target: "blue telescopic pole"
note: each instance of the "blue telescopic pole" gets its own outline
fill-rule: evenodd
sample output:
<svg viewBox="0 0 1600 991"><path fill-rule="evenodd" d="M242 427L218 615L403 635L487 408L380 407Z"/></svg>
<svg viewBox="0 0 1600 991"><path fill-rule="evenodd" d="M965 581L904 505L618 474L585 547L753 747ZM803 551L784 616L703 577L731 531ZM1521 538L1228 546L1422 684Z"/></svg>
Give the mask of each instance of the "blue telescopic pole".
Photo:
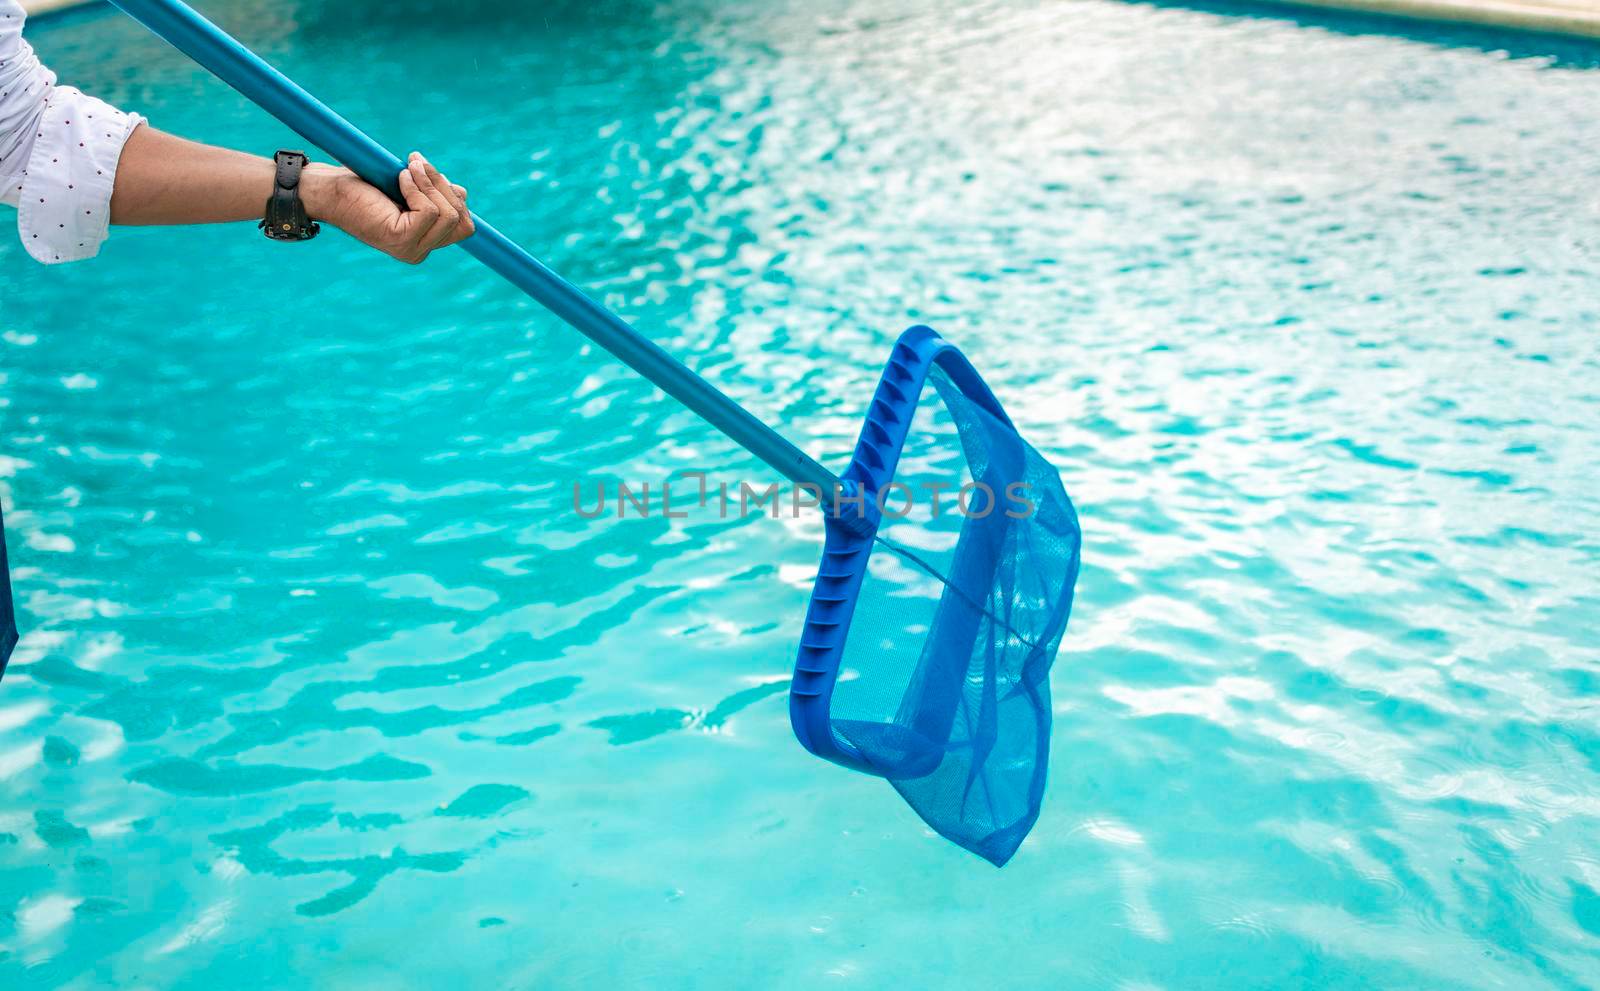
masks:
<svg viewBox="0 0 1600 991"><path fill-rule="evenodd" d="M465 250L785 476L817 487L824 505L832 510L840 479L686 366L474 214L476 233L461 244ZM111 0L114 4L306 139L402 204L398 183L402 161L186 4L175 0Z"/></svg>

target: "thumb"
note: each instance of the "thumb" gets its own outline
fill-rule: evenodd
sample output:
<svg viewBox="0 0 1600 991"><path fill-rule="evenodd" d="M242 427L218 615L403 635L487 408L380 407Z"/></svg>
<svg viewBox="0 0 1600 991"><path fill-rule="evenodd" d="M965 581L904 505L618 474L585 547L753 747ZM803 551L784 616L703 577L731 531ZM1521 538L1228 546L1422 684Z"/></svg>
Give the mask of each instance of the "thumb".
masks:
<svg viewBox="0 0 1600 991"><path fill-rule="evenodd" d="M396 222L398 227L403 231L409 232L419 229L426 229L437 214L437 207L418 186L410 170L406 169L400 173L398 183L407 209L401 212Z"/></svg>

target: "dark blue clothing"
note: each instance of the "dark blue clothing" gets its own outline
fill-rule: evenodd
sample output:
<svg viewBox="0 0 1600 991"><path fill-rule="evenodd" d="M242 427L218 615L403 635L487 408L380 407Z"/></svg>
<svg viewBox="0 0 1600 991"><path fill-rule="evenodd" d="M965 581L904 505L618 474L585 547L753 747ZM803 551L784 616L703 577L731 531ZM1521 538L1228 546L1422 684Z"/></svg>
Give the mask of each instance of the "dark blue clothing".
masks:
<svg viewBox="0 0 1600 991"><path fill-rule="evenodd" d="M0 677L3 677L6 664L18 637L14 619L14 612L9 577L9 567L6 554L3 515L0 515Z"/></svg>

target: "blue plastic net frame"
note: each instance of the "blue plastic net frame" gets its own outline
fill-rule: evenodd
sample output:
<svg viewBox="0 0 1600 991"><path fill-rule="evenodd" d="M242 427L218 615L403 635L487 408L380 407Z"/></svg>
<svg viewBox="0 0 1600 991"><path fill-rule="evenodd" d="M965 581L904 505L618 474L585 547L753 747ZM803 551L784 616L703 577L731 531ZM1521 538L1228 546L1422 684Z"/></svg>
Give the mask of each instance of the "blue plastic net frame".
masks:
<svg viewBox="0 0 1600 991"><path fill-rule="evenodd" d="M923 820L942 836L1000 866L1009 860L1038 817L1047 767L1050 728L1049 673L1069 616L1082 546L1077 517L1053 467L1023 440L995 396L960 351L926 326L906 330L890 353L843 481L865 497L863 518L827 519L824 551L803 629L790 695L791 723L805 749L836 764L888 779ZM953 554L938 562L881 535L875 495L893 483L929 381L960 423L960 445L973 475L997 484L1026 476L1040 487L1041 519L1018 523L994 513L964 522ZM938 606L912 659L903 642L895 656L877 659L872 642L882 613L863 618L865 649L848 647L874 553L888 553L943 587ZM855 674L879 681L879 711L868 718L836 711L835 688L852 653ZM897 706L882 703L884 684L902 695Z"/></svg>

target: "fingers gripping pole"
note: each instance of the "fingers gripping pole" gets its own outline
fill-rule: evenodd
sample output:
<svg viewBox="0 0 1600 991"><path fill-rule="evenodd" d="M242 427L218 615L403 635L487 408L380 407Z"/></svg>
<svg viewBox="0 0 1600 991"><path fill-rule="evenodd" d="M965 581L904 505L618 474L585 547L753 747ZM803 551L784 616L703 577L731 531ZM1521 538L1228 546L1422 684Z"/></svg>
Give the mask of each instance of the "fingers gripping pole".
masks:
<svg viewBox="0 0 1600 991"><path fill-rule="evenodd" d="M817 487L826 508L833 512L840 479L686 366L474 214L477 233L462 243L465 250L789 479ZM400 203L398 177L404 166L401 160L180 0L111 0L114 4L292 129Z"/></svg>

